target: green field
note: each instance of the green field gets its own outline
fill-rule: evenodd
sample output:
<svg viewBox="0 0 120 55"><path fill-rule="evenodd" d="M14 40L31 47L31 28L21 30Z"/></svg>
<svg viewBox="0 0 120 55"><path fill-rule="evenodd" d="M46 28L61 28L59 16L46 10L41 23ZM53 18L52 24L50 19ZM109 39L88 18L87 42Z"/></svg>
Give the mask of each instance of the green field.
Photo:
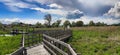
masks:
<svg viewBox="0 0 120 55"><path fill-rule="evenodd" d="M76 52L81 54L84 55L120 55L120 26L107 26L103 27L77 27L71 28L73 32L73 36L68 43L72 45L73 48L75 48ZM17 36L3 37L5 36L0 37L0 55L3 55L8 54L14 51L19 48L20 44L19 46L20 43L21 35L15 35ZM34 30L50 30L59 29L63 29L61 28L38 28Z"/></svg>
<svg viewBox="0 0 120 55"><path fill-rule="evenodd" d="M7 37L3 36L0 36L0 55L10 54L12 52L19 48L20 44L21 35L17 35L15 36L11 36Z"/></svg>
<svg viewBox="0 0 120 55"><path fill-rule="evenodd" d="M112 26L110 28L110 26L108 27L84 27L76 28L72 28L73 32L73 39L72 37L69 43L75 48L77 53L79 53L83 55L120 55L120 27L116 27Z"/></svg>

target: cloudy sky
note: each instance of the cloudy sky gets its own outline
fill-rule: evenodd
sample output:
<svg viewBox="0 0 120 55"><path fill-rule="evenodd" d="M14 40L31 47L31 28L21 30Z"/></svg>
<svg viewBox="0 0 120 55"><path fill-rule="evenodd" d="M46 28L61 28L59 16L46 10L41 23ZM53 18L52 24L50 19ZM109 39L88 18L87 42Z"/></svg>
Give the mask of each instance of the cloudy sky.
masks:
<svg viewBox="0 0 120 55"><path fill-rule="evenodd" d="M6 23L7 24L13 22L22 22L32 24L36 24L34 23L39 22L44 23L44 15L47 14L51 14L53 19L53 23L56 20L60 19L63 23L65 20L76 21L74 22L81 20L86 24L90 21L93 20L95 22L104 22L108 24L119 23L120 23L120 0L0 0L0 20L2 23Z"/></svg>

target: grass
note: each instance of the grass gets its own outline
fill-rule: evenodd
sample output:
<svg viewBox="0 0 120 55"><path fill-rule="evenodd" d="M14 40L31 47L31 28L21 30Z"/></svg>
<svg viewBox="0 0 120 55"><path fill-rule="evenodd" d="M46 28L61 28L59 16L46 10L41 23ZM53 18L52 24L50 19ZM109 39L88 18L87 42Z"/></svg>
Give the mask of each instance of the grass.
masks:
<svg viewBox="0 0 120 55"><path fill-rule="evenodd" d="M72 27L73 32L73 36L69 43L75 48L77 53L81 53L83 55L120 55L120 27L110 26L108 27L83 27L77 28L79 27L73 28Z"/></svg>
<svg viewBox="0 0 120 55"><path fill-rule="evenodd" d="M15 36L7 37L1 36L0 39L0 55L2 55L9 54L18 49L20 45L20 41L21 35L17 35Z"/></svg>
<svg viewBox="0 0 120 55"><path fill-rule="evenodd" d="M77 53L81 53L83 55L120 55L120 26L106 26L104 27L77 27L71 28L73 31L73 36L68 43L72 45L75 49ZM0 37L0 55L3 55L8 54L14 51L19 48L20 41L21 35L16 35L18 36L8 37ZM63 28L37 28L34 30L50 30L61 29ZM2 30L1 33L3 33ZM37 38L36 40L38 40ZM32 31L32 28L31 29Z"/></svg>

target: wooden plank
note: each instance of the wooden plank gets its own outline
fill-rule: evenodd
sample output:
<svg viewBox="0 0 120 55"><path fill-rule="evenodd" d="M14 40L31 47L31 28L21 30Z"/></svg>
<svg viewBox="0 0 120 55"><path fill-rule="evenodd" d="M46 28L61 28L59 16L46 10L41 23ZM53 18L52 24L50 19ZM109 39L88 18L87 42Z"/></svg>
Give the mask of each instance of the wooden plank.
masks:
<svg viewBox="0 0 120 55"><path fill-rule="evenodd" d="M69 44L68 43L68 48L70 51L72 55L77 55L74 50L73 50Z"/></svg>
<svg viewBox="0 0 120 55"><path fill-rule="evenodd" d="M44 41L43 44L45 42L51 46L62 54L65 55L69 55L63 51L49 42L44 39L42 40Z"/></svg>
<svg viewBox="0 0 120 55"><path fill-rule="evenodd" d="M67 48L68 48L72 55L77 55L74 50L73 50L69 44L63 42L51 37L47 35L43 34L43 37L47 38L51 40L60 44L66 47ZM67 38L67 37L66 36L66 38ZM44 39L43 38L43 40L44 40Z"/></svg>
<svg viewBox="0 0 120 55"><path fill-rule="evenodd" d="M22 47L20 48L14 52L9 55L16 55L23 54L23 52L25 49L26 48Z"/></svg>
<svg viewBox="0 0 120 55"><path fill-rule="evenodd" d="M47 48L47 50L51 52L53 55L57 55L53 50L48 47L47 47L48 46L43 43L42 44L43 44L45 48Z"/></svg>
<svg viewBox="0 0 120 55"><path fill-rule="evenodd" d="M68 47L69 46L65 43L56 39L44 34L43 35L43 36L51 40L53 40L53 41L58 43L64 46Z"/></svg>

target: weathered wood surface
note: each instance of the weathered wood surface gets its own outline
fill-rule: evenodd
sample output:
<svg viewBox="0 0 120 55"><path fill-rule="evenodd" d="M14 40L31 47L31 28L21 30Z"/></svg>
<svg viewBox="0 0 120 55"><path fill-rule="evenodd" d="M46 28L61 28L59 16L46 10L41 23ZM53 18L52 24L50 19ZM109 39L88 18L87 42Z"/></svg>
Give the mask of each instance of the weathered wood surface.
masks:
<svg viewBox="0 0 120 55"><path fill-rule="evenodd" d="M21 46L19 49L10 54L11 55L26 55L27 54L26 50L24 46L24 35L22 35L21 42L20 46Z"/></svg>
<svg viewBox="0 0 120 55"><path fill-rule="evenodd" d="M25 37L23 33L21 40L20 47L20 48L14 52L9 55L26 55L27 54L26 49L24 45L25 40L24 37Z"/></svg>
<svg viewBox="0 0 120 55"><path fill-rule="evenodd" d="M9 55L26 55L26 53L24 53L25 49L26 48L22 47L20 48L14 52Z"/></svg>
<svg viewBox="0 0 120 55"><path fill-rule="evenodd" d="M42 35L38 34L30 34L30 33L26 35L25 40L25 44L24 42L25 47L30 47L37 44L41 43L42 39L41 41ZM36 35L38 36L35 36Z"/></svg>
<svg viewBox="0 0 120 55"><path fill-rule="evenodd" d="M27 55L50 55L47 50L46 50L42 44L35 47L31 48L30 47L27 51Z"/></svg>
<svg viewBox="0 0 120 55"><path fill-rule="evenodd" d="M53 38L45 34L43 34L43 43L46 48L51 50L50 50L47 51L51 52L51 54L54 54L52 52L55 52L56 55L58 55L58 54L62 54L62 55L77 55L73 49L71 47L70 45L64 42L57 39ZM52 49L52 52L51 52ZM69 36L69 35L68 35Z"/></svg>
<svg viewBox="0 0 120 55"><path fill-rule="evenodd" d="M40 31L34 31L30 33L27 33L27 36L23 35L21 45L24 49L22 51L21 49L17 51L15 55L18 55L19 53L17 52L21 52L20 54L21 55L21 54L22 53L24 52L25 54L22 54L22 55L26 55L27 54L28 55L60 55L58 54L65 55L77 55L73 49L72 49L70 45L64 42L65 41L69 39L72 35L72 31L70 30L44 30ZM43 34L42 41L43 41L43 45L39 45L35 46L35 45L40 43L41 42L40 37L41 39L41 35L39 34ZM39 36L36 36L37 35Z"/></svg>

